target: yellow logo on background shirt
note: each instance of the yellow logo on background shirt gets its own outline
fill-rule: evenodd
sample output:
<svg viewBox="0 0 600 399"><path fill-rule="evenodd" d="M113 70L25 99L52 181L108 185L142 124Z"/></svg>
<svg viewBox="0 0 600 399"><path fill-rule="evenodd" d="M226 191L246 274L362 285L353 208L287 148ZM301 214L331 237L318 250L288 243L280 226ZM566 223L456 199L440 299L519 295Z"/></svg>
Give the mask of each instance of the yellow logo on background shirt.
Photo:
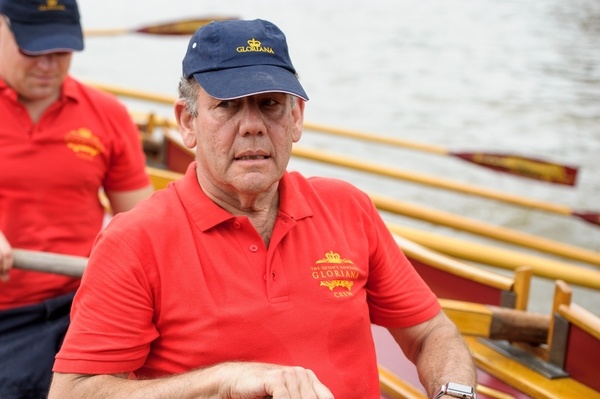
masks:
<svg viewBox="0 0 600 399"><path fill-rule="evenodd" d="M61 11L65 10L65 6L61 4L58 4L58 0L47 0L45 5L42 5L38 6L38 10L41 11Z"/></svg>
<svg viewBox="0 0 600 399"><path fill-rule="evenodd" d="M100 139L96 136L88 129L84 128L81 128L77 130L72 130L64 136L67 147L73 151L78 157L91 160L100 153L106 152L104 146Z"/></svg>

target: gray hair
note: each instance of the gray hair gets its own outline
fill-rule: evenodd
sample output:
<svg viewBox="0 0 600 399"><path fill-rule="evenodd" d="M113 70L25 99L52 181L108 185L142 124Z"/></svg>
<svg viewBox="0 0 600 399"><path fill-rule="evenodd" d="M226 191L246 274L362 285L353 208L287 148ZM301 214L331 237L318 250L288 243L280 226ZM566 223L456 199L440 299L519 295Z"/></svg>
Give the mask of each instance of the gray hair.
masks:
<svg viewBox="0 0 600 399"><path fill-rule="evenodd" d="M198 90L200 86L192 74L189 78L181 77L178 88L179 98L184 100L184 104L188 111L194 118L198 116L197 104ZM293 95L289 94L291 104L291 108L293 108L297 101L297 97Z"/></svg>
<svg viewBox="0 0 600 399"><path fill-rule="evenodd" d="M193 75L188 78L182 76L179 83L178 90L180 99L183 99L186 107L188 111L194 118L198 116L197 106L197 102L198 92L199 85Z"/></svg>

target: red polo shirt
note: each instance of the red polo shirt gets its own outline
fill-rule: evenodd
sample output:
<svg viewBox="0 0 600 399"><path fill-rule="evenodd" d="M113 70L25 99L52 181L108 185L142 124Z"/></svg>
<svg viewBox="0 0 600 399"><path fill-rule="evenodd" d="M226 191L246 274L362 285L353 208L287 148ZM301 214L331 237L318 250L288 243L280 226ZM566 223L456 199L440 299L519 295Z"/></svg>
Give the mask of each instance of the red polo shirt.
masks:
<svg viewBox="0 0 600 399"><path fill-rule="evenodd" d="M286 173L280 184L280 208L268 249L246 217L235 217L213 203L199 187L192 164L185 177L125 214L117 215L99 237L74 303L71 325L53 370L62 373L107 374L132 371L139 378L164 376L226 361L257 361L302 366L313 370L338 398L379 398L378 374L370 326L372 322L389 327L410 326L430 319L441 310L436 298L420 278L399 249L367 195L341 181L319 178L306 179L297 173Z"/></svg>
<svg viewBox="0 0 600 399"><path fill-rule="evenodd" d="M14 248L28 249L84 256L88 256L93 242L102 225L104 211L98 199L99 188L120 191L139 189L148 185L149 180L145 172L145 160L137 130L126 110L114 97L87 87L69 77L64 82L60 98L46 110L38 122L34 123L24 107L17 100L17 93L0 78L0 228ZM31 272L13 269L8 283L0 283L0 309L32 304L77 289L80 280L51 274Z"/></svg>

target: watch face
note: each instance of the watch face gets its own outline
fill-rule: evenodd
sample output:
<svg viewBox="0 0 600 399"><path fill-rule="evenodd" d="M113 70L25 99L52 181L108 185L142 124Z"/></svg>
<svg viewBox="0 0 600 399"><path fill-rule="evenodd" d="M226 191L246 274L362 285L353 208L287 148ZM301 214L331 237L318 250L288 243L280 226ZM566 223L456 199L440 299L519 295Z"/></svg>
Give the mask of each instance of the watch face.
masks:
<svg viewBox="0 0 600 399"><path fill-rule="evenodd" d="M446 394L456 397L468 399L475 399L474 393L474 389L470 386L449 382L446 387Z"/></svg>

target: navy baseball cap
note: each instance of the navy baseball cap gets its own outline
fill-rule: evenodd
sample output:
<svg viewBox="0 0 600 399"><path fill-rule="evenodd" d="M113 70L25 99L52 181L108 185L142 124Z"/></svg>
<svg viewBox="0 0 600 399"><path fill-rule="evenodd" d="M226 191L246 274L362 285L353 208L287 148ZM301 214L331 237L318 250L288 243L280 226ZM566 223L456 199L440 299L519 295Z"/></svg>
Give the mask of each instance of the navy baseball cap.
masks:
<svg viewBox="0 0 600 399"><path fill-rule="evenodd" d="M10 22L10 27L15 37L17 44L24 54L35 55L66 51L79 51L83 49L83 34L80 22L80 16L76 0L0 0L0 14L7 16Z"/></svg>
<svg viewBox="0 0 600 399"><path fill-rule="evenodd" d="M233 99L268 92L281 92L291 94L307 101L308 97L299 82L296 71L291 61L285 36L279 28L269 21L258 19L254 20L231 20L212 22L199 28L190 40L183 62L183 75L186 79L193 75L201 87L210 95L218 99Z"/></svg>

